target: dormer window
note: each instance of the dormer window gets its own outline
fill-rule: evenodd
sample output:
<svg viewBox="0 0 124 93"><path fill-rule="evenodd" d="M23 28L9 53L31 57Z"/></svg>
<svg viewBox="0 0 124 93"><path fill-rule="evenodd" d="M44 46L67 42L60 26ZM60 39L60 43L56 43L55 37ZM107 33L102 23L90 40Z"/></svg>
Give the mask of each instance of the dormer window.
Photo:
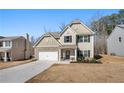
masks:
<svg viewBox="0 0 124 93"><path fill-rule="evenodd" d="M72 36L64 36L64 42L67 43L71 43L72 41Z"/></svg>
<svg viewBox="0 0 124 93"><path fill-rule="evenodd" d="M120 38L119 36L119 42L123 41L122 40L121 36Z"/></svg>

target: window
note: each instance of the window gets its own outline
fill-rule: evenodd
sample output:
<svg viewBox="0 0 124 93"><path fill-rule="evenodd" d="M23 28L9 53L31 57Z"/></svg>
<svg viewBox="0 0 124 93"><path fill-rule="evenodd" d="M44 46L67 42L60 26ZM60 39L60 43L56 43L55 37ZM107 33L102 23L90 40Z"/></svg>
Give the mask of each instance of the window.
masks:
<svg viewBox="0 0 124 93"><path fill-rule="evenodd" d="M0 42L0 47L3 47L3 42Z"/></svg>
<svg viewBox="0 0 124 93"><path fill-rule="evenodd" d="M10 46L10 41L5 41L5 47L10 47L11 45Z"/></svg>
<svg viewBox="0 0 124 93"><path fill-rule="evenodd" d="M90 36L88 35L89 36L84 36L84 42L90 42Z"/></svg>
<svg viewBox="0 0 124 93"><path fill-rule="evenodd" d="M90 57L90 50L86 50L82 51L79 50L78 52L78 56L81 57Z"/></svg>
<svg viewBox="0 0 124 93"><path fill-rule="evenodd" d="M84 36L84 42L87 42L87 36Z"/></svg>
<svg viewBox="0 0 124 93"><path fill-rule="evenodd" d="M87 50L84 50L84 57L88 57L88 53Z"/></svg>
<svg viewBox="0 0 124 93"><path fill-rule="evenodd" d="M90 42L90 35L88 35L88 42Z"/></svg>
<svg viewBox="0 0 124 93"><path fill-rule="evenodd" d="M78 42L83 42L83 36L78 36Z"/></svg>
<svg viewBox="0 0 124 93"><path fill-rule="evenodd" d="M86 35L88 36L78 36L78 42L90 42L90 35Z"/></svg>
<svg viewBox="0 0 124 93"><path fill-rule="evenodd" d="M64 41L65 43L72 42L72 36L64 36Z"/></svg>
<svg viewBox="0 0 124 93"><path fill-rule="evenodd" d="M88 50L88 57L90 57L90 50Z"/></svg>
<svg viewBox="0 0 124 93"><path fill-rule="evenodd" d="M119 38L119 42L121 42L122 41L120 36Z"/></svg>
<svg viewBox="0 0 124 93"><path fill-rule="evenodd" d="M83 52L84 57L90 57L90 50L85 50L83 51L84 53Z"/></svg>
<svg viewBox="0 0 124 93"><path fill-rule="evenodd" d="M83 57L83 52L79 50L78 52L78 56L81 57Z"/></svg>

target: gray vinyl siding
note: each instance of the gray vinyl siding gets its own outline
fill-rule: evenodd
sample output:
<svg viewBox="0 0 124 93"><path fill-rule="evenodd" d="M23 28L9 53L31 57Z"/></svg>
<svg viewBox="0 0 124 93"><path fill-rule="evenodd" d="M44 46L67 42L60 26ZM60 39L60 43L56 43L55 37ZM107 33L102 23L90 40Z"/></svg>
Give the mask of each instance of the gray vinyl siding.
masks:
<svg viewBox="0 0 124 93"><path fill-rule="evenodd" d="M114 30L112 32L107 40L107 50L109 55L112 54L114 54L120 56L124 56L124 29L121 28L116 26ZM120 36L122 40L120 41L122 42L119 42L119 38Z"/></svg>

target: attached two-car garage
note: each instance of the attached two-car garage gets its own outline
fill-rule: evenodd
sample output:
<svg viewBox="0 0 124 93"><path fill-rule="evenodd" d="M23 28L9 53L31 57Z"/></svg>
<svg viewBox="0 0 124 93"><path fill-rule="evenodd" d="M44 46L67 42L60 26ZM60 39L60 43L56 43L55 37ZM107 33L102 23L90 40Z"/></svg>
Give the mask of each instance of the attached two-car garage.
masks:
<svg viewBox="0 0 124 93"><path fill-rule="evenodd" d="M58 51L53 51L55 52L39 52L39 60L43 60L54 61L58 61Z"/></svg>

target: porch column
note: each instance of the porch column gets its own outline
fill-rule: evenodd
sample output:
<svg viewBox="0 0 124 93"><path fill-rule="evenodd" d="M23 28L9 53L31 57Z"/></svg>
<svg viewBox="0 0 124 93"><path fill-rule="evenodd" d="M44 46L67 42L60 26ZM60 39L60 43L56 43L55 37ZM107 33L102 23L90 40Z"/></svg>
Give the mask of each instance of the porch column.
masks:
<svg viewBox="0 0 124 93"><path fill-rule="evenodd" d="M75 61L77 61L77 47L75 50Z"/></svg>
<svg viewBox="0 0 124 93"><path fill-rule="evenodd" d="M4 52L4 62L7 62L7 52Z"/></svg>
<svg viewBox="0 0 124 93"><path fill-rule="evenodd" d="M59 49L59 61L61 61L61 49Z"/></svg>

